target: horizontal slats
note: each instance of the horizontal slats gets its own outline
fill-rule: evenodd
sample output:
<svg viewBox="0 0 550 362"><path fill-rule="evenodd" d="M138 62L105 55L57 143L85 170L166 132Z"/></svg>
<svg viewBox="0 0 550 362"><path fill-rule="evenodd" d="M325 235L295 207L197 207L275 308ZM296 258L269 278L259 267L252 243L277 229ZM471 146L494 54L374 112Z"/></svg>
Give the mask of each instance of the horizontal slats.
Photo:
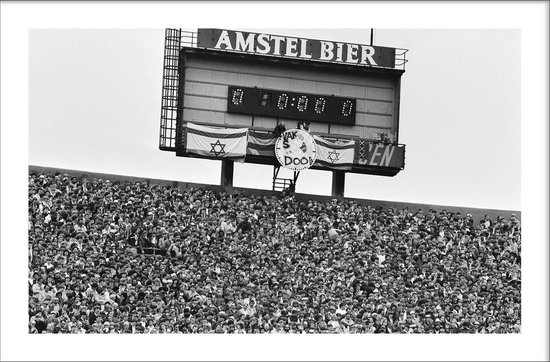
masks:
<svg viewBox="0 0 550 362"><path fill-rule="evenodd" d="M309 81L290 79L290 91L297 92L314 93L318 93L317 90L317 82L315 81Z"/></svg>
<svg viewBox="0 0 550 362"><path fill-rule="evenodd" d="M387 116L376 115L366 114L357 114L356 119L356 126L378 127L387 128L391 128L391 117Z"/></svg>
<svg viewBox="0 0 550 362"><path fill-rule="evenodd" d="M205 83L199 83L195 82L187 81L185 85L185 94L191 94L207 96L224 97L226 98L228 92L227 85L221 85Z"/></svg>
<svg viewBox="0 0 550 362"><path fill-rule="evenodd" d="M393 90L389 89L375 88L371 88L367 87L367 98L370 98L380 100L393 100Z"/></svg>
<svg viewBox="0 0 550 362"><path fill-rule="evenodd" d="M387 132L390 130L383 128L371 127L361 126L357 126L331 125L329 134L351 135L358 136L362 138L373 138L377 132Z"/></svg>
<svg viewBox="0 0 550 362"><path fill-rule="evenodd" d="M382 87L393 88L392 83L390 80L365 76L366 77L360 77L349 75L345 75L338 73L329 73L325 72L321 73L314 69L310 70L301 68L300 69L290 68L272 63L269 67L262 67L260 71L255 69L248 64L240 62L216 61L210 59L206 61L203 59L188 57L186 64L187 68L204 69L211 69L214 71L220 71L228 73L238 73L261 74L267 76L282 76L296 79L317 81L322 78L325 82L340 83L346 83L352 85L364 86L366 81L367 85L373 87Z"/></svg>
<svg viewBox="0 0 550 362"><path fill-rule="evenodd" d="M333 95L338 96L341 94L341 85L339 84L325 82L319 81L321 82L317 82L317 92L321 94Z"/></svg>
<svg viewBox="0 0 550 362"><path fill-rule="evenodd" d="M329 83L322 80L314 81L298 81L293 79L277 77L271 77L263 75L231 74L207 71L200 69L189 68L186 72L186 83L190 82L211 84L225 87L228 85L234 85L248 87L256 87L272 89L289 89L290 91L332 95L336 96L369 99L388 102L393 102L393 89L354 86Z"/></svg>
<svg viewBox="0 0 550 362"><path fill-rule="evenodd" d="M258 116L254 116L254 124L253 122L254 127L264 128L269 129L274 129L274 120L271 118Z"/></svg>
<svg viewBox="0 0 550 362"><path fill-rule="evenodd" d="M184 108L198 108L206 110L226 111L227 107L227 99L198 96L187 94L185 94L184 99Z"/></svg>
<svg viewBox="0 0 550 362"><path fill-rule="evenodd" d="M245 127L252 127L252 117L247 115L231 114L227 113L203 110L191 109L185 109L183 117L184 121L189 122L205 122L215 124L220 124L237 125Z"/></svg>
<svg viewBox="0 0 550 362"><path fill-rule="evenodd" d="M273 129L277 122L275 118L256 116L245 115L227 113L227 95L228 85L274 89L286 89L290 91L317 94L324 94L357 99L356 108L356 124L352 126L310 122L310 130L317 133L346 134L369 139L377 139L377 133L388 132L395 128L394 120L395 104L394 93L395 81L367 76L351 76L304 69L287 69L277 64L269 67L258 67L249 64L211 60L207 61L188 56L186 63L184 105L183 120L188 121L203 122L248 127L252 126L267 129ZM296 128L298 120L278 120L287 124L287 128Z"/></svg>

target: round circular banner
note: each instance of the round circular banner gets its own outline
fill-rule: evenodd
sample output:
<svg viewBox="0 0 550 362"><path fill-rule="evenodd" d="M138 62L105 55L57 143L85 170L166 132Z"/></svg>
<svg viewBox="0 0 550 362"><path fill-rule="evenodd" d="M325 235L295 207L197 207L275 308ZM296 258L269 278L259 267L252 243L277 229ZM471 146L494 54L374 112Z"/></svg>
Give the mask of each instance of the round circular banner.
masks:
<svg viewBox="0 0 550 362"><path fill-rule="evenodd" d="M291 129L284 132L277 140L275 146L275 153L279 163L284 167L296 171L304 170L312 166L315 161L317 156L316 151L316 144L314 139L307 131L296 129Z"/></svg>

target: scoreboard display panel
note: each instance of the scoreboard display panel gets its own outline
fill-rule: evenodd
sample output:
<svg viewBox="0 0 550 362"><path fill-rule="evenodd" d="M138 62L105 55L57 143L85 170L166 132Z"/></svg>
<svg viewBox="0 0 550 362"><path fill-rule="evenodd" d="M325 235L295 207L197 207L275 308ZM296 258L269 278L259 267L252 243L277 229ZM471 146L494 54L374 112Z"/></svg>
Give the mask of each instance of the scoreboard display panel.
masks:
<svg viewBox="0 0 550 362"><path fill-rule="evenodd" d="M256 115L287 119L292 119L312 121L326 123L348 125L354 125L356 116L356 99L352 98L338 97L331 95L312 94L301 92L292 92L285 90L278 90L237 86L228 86L228 93L227 112L232 113Z"/></svg>

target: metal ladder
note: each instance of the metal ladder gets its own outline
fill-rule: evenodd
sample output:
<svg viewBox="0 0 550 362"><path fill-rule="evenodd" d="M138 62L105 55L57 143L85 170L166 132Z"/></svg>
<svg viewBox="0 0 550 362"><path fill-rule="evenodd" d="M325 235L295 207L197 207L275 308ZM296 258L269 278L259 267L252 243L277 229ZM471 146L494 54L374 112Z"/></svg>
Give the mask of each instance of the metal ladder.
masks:
<svg viewBox="0 0 550 362"><path fill-rule="evenodd" d="M165 29L165 46L164 55L163 76L162 93L161 116L160 136L159 145L160 149L174 149L176 146L176 126L178 106L178 99L179 77L178 70L179 58L179 54L181 47L181 29Z"/></svg>
<svg viewBox="0 0 550 362"><path fill-rule="evenodd" d="M273 174L272 189L274 191L282 191L280 192L286 191L295 192L295 188L296 184L300 171L294 171L294 179L283 178L279 178L278 175L280 170L280 166L274 166Z"/></svg>

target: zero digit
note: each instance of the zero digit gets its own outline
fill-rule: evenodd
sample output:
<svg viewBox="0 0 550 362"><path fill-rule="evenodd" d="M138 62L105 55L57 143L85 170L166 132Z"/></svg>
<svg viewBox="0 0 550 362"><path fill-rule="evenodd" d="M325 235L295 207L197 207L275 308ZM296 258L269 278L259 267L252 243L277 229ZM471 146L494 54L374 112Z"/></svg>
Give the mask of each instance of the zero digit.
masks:
<svg viewBox="0 0 550 362"><path fill-rule="evenodd" d="M344 101L342 107L342 112L341 110L342 115L346 117L350 115L351 115L353 108L353 102L349 100L345 100L347 101Z"/></svg>

